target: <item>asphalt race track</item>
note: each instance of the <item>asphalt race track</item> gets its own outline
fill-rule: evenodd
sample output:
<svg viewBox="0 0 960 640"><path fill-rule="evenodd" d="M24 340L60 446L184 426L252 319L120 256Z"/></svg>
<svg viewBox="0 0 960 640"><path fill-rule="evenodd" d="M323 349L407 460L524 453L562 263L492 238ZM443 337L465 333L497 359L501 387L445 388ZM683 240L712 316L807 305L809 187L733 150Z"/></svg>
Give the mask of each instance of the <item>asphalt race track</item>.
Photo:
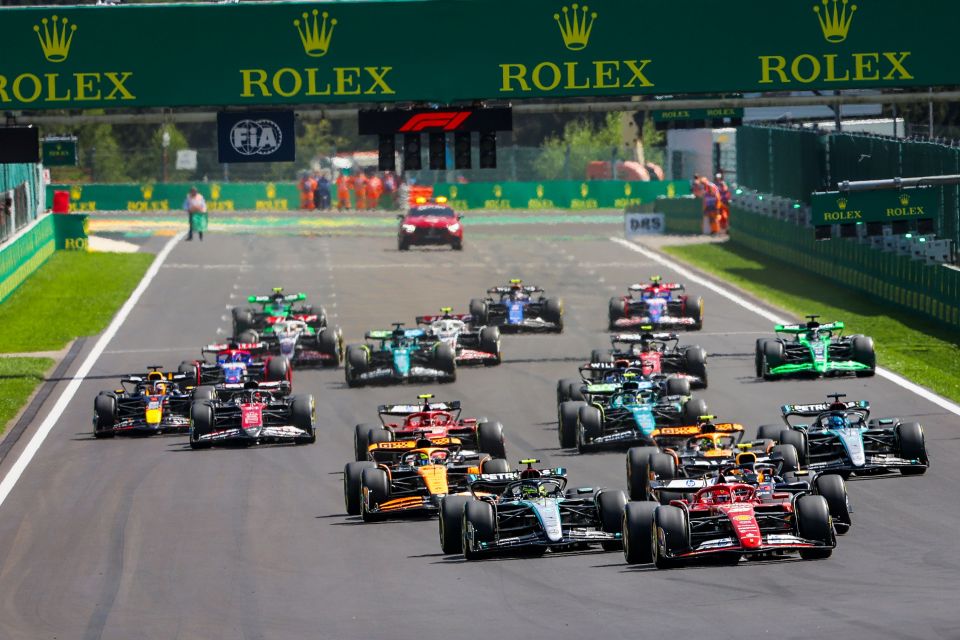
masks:
<svg viewBox="0 0 960 640"><path fill-rule="evenodd" d="M353 424L375 421L377 403L410 400L423 391L463 402L467 415L485 415L505 423L510 461L531 455L568 468L572 486L624 486L624 453L614 452L581 456L556 448L555 381L574 374L593 348L606 346L606 309L609 296L654 273L673 274L608 239L620 231L612 225L513 226L477 229L461 253L429 249L398 253L394 239L382 236L327 237L208 235L206 242L179 242L0 510L0 638L7 640L205 640L511 638L841 638L958 638L960 475L957 417L881 378L801 382L757 382L753 376L753 341L771 330L768 322L711 293L690 288L706 297L706 328L686 339L708 349L711 387L703 394L714 414L749 425L775 421L783 402L818 402L833 390L873 402L875 414L917 418L924 426L933 468L924 476L850 481L854 526L827 561L744 562L735 567L696 567L665 571L625 564L621 553L548 554L540 559L504 559L471 563L440 553L436 521L413 520L366 525L344 514L340 471L352 455ZM345 387L342 370L295 373L295 391L314 393L318 406L318 441L315 445L191 451L184 436L95 441L90 433L93 398L99 389L114 388L117 376L155 364L174 367L229 330L229 306L281 284L324 304L349 341L359 341L364 331L451 305L464 312L469 299L515 276L565 299L566 331L562 336L504 336L504 364L497 368L461 369L456 384L351 390ZM59 388L0 469L4 475L57 397ZM147 249L157 251L168 238L152 238Z"/></svg>

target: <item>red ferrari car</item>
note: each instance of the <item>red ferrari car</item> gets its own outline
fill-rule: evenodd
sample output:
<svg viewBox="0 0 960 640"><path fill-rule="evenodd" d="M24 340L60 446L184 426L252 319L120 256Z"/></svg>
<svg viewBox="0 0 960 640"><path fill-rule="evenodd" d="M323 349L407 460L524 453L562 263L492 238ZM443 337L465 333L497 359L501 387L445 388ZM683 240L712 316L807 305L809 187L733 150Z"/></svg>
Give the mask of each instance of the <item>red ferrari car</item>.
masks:
<svg viewBox="0 0 960 640"><path fill-rule="evenodd" d="M399 215L400 225L398 232L398 250L405 251L414 245L450 245L453 250L463 250L463 230L460 216L446 204L447 200L443 197L438 197L429 201L425 198L418 198L417 203L404 215Z"/></svg>
<svg viewBox="0 0 960 640"><path fill-rule="evenodd" d="M498 422L488 421L484 418L461 418L460 401L434 402L432 394L421 394L416 404L396 405L381 405L378 409L381 425L359 424L355 426L355 460L360 461L367 460L370 446L378 443L408 440L458 438L466 449L488 454L496 458L506 458L502 424Z"/></svg>
<svg viewBox="0 0 960 640"><path fill-rule="evenodd" d="M689 500L674 500L668 505L659 506L653 500L627 503L624 515L624 554L628 563L653 563L659 568L670 568L684 561L711 558L735 563L743 556L774 556L786 552L798 552L803 559L829 558L836 545L836 536L826 499L819 495L795 495L784 491L762 499L755 486L739 483L719 483L699 489Z"/></svg>

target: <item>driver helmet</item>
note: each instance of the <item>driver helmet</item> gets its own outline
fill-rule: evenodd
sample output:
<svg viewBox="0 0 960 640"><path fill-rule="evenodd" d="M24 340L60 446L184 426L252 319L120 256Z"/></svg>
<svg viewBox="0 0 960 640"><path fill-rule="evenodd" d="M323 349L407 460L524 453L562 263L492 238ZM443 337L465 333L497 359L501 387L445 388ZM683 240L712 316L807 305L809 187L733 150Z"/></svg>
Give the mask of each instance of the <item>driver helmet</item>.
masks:
<svg viewBox="0 0 960 640"><path fill-rule="evenodd" d="M834 414L835 415L830 415L827 419L827 427L830 429L841 429L846 427L846 420L842 416Z"/></svg>
<svg viewBox="0 0 960 640"><path fill-rule="evenodd" d="M687 446L689 450L694 451L708 450L714 448L714 441L708 437L697 437L690 440Z"/></svg>
<svg viewBox="0 0 960 640"><path fill-rule="evenodd" d="M267 399L267 394L259 391L255 391L251 393L251 398L254 403L266 403Z"/></svg>
<svg viewBox="0 0 960 640"><path fill-rule="evenodd" d="M164 395L166 392L166 384L163 382L155 382L147 386L151 395Z"/></svg>
<svg viewBox="0 0 960 640"><path fill-rule="evenodd" d="M228 358L228 362L235 363L242 363L245 361L245 357L243 353L237 352L232 352Z"/></svg>
<svg viewBox="0 0 960 640"><path fill-rule="evenodd" d="M445 450L438 450L431 453L429 459L429 464L441 465L445 464L448 460L449 456L449 452Z"/></svg>
<svg viewBox="0 0 960 640"><path fill-rule="evenodd" d="M546 496L547 493L545 485L539 484L535 486L531 485L523 485L521 488L522 497L537 497Z"/></svg>

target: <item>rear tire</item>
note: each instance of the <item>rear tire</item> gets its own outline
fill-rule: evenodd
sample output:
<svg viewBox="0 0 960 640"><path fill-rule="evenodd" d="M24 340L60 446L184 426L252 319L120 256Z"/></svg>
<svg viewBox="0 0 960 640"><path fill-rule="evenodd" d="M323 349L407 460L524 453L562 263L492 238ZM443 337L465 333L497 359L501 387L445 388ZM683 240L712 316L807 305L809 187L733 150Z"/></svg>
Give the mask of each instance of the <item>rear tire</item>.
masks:
<svg viewBox="0 0 960 640"><path fill-rule="evenodd" d="M659 448L647 446L630 448L627 453L626 468L628 491L631 500L645 501L650 499L650 474L651 468L650 459L651 455L659 453Z"/></svg>
<svg viewBox="0 0 960 640"><path fill-rule="evenodd" d="M756 440L764 440L769 439L778 442L780 433L784 428L783 425L773 424L769 424L765 425L760 425L757 430Z"/></svg>
<svg viewBox="0 0 960 640"><path fill-rule="evenodd" d="M691 394L690 383L689 379L672 376L667 379L665 384L666 388L666 394L672 396L688 396Z"/></svg>
<svg viewBox="0 0 960 640"><path fill-rule="evenodd" d="M496 358L495 362L486 364L501 364L501 337L499 327L483 327L479 333L479 350L488 353L495 354Z"/></svg>
<svg viewBox="0 0 960 640"><path fill-rule="evenodd" d="M796 472L800 468L798 452L794 446L790 444L776 444L771 451L771 455L779 453L782 459L780 473Z"/></svg>
<svg viewBox="0 0 960 640"><path fill-rule="evenodd" d="M623 514L623 545L625 561L629 564L649 564L653 562L652 550L654 519L654 514L659 504L652 501L639 501L626 504Z"/></svg>
<svg viewBox="0 0 960 640"><path fill-rule="evenodd" d="M268 359L265 371L265 381L271 382L274 381L290 381L292 378L292 368L288 359L284 356L275 356Z"/></svg>
<svg viewBox="0 0 960 640"><path fill-rule="evenodd" d="M814 492L825 499L837 534L845 534L850 528L852 524L850 513L848 495L844 479L839 475L835 474L819 475L814 482Z"/></svg>
<svg viewBox="0 0 960 640"><path fill-rule="evenodd" d="M508 461L504 458L486 458L480 462L480 472L483 474L495 474L510 473L510 466Z"/></svg>
<svg viewBox="0 0 960 640"><path fill-rule="evenodd" d="M345 508L348 515L355 516L361 514L361 478L362 474L365 469L376 469L376 463L369 461L356 461L345 464L343 484Z"/></svg>
<svg viewBox="0 0 960 640"><path fill-rule="evenodd" d="M485 453L495 458L507 458L503 433L503 425L499 422L486 422L477 425L477 437L478 449L481 453Z"/></svg>
<svg viewBox="0 0 960 640"><path fill-rule="evenodd" d="M578 423L579 408L588 406L584 402L578 401L568 401L560 404L558 411L558 429L559 443L561 448L570 448L575 447L577 443Z"/></svg>
<svg viewBox="0 0 960 640"><path fill-rule="evenodd" d="M253 312L249 309L235 307L232 311L233 323L233 335L237 336L241 334L243 331L254 328L254 319Z"/></svg>
<svg viewBox="0 0 960 640"><path fill-rule="evenodd" d="M556 325L555 332L562 332L563 326L563 305L562 300L555 298L547 298L544 303L544 319Z"/></svg>
<svg viewBox="0 0 960 640"><path fill-rule="evenodd" d="M806 495L798 498L796 502L796 517L799 537L818 542L825 545L833 545L834 540L831 528L829 507L825 498L817 495ZM800 557L806 560L829 558L832 554L832 548L826 549L800 549Z"/></svg>
<svg viewBox="0 0 960 640"><path fill-rule="evenodd" d="M597 501L602 532L613 534L622 533L623 529L623 512L627 502L625 494L619 490L604 490L597 495ZM603 541L600 546L606 551L617 551L623 548L622 540L616 541Z"/></svg>
<svg viewBox="0 0 960 640"><path fill-rule="evenodd" d="M765 365L764 355L765 351L765 345L768 339L764 338L756 339L755 354L755 374L757 378L763 378L765 371L764 365Z"/></svg>
<svg viewBox="0 0 960 640"><path fill-rule="evenodd" d="M488 321L488 311L487 302L482 299L471 299L469 306L469 310L471 317L471 321L474 326L486 325Z"/></svg>
<svg viewBox="0 0 960 640"><path fill-rule="evenodd" d="M251 344L255 344L260 342L260 338L258 333L253 330L245 330L241 331L237 337L238 342L242 343Z"/></svg>
<svg viewBox="0 0 960 640"><path fill-rule="evenodd" d="M708 415L708 408L706 402L701 398L691 398L682 406L682 414L686 425L687 424L696 424L700 416Z"/></svg>
<svg viewBox="0 0 960 640"><path fill-rule="evenodd" d="M900 470L902 475L921 475L926 472L929 461L925 447L925 441L921 424L914 422L900 424L896 431L899 446L900 456L906 459L919 460L927 466L902 467Z"/></svg>
<svg viewBox="0 0 960 640"><path fill-rule="evenodd" d="M336 367L342 361L341 342L339 330L334 328L326 328L316 334L317 350L321 353L332 357L332 359L323 361L323 365L327 367Z"/></svg>
<svg viewBox="0 0 960 640"><path fill-rule="evenodd" d="M792 445L796 450L798 457L798 461L801 466L806 466L808 463L808 454L807 439L805 434L799 431L792 429L782 429L777 439L780 444L787 445Z"/></svg>
<svg viewBox="0 0 960 640"><path fill-rule="evenodd" d="M703 326L703 314L704 302L702 297L697 297L691 306L688 299L687 312L688 317L694 318L693 330L701 330Z"/></svg>
<svg viewBox="0 0 960 640"><path fill-rule="evenodd" d="M616 321L626 316L626 303L624 299L619 297L614 297L609 300L608 309L609 329L616 329Z"/></svg>
<svg viewBox="0 0 960 640"><path fill-rule="evenodd" d="M707 357L706 351L702 347L696 346L689 346L684 353L684 360L686 371L689 375L697 377L701 380L700 388L707 388L708 384L706 365Z"/></svg>
<svg viewBox="0 0 960 640"><path fill-rule="evenodd" d="M456 380L456 357L454 349L449 344L443 343L439 343L435 348L433 356L434 366L437 369L444 372L448 377L445 381L452 382Z"/></svg>
<svg viewBox="0 0 960 640"><path fill-rule="evenodd" d="M472 498L465 496L446 496L440 501L438 524L441 547L442 552L446 554L457 554L463 552L461 527L465 506Z"/></svg>

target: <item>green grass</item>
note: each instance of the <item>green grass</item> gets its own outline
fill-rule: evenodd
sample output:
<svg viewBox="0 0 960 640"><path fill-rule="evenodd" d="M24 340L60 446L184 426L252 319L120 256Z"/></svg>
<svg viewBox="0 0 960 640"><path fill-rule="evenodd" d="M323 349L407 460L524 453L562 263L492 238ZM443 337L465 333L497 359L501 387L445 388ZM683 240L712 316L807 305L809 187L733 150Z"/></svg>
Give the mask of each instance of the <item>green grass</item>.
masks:
<svg viewBox="0 0 960 640"><path fill-rule="evenodd" d="M60 350L77 337L97 334L105 328L113 316L134 289L153 260L154 255L138 253L96 253L58 251L20 286L0 307L0 353L13 353Z"/></svg>
<svg viewBox="0 0 960 640"><path fill-rule="evenodd" d="M43 382L45 372L50 369L54 361L48 358L0 358L0 432L4 431L7 424L16 414L31 394L36 386Z"/></svg>
<svg viewBox="0 0 960 640"><path fill-rule="evenodd" d="M739 246L727 244L698 244L694 245L664 247L664 251L736 286L771 304L781 308L800 319L805 315L813 313L821 315L823 321L843 320L847 326L846 333L862 333L873 337L879 365L896 372L919 384L955 401L960 401L960 333L894 306L882 303L816 275L797 269L790 264L772 259Z"/></svg>

